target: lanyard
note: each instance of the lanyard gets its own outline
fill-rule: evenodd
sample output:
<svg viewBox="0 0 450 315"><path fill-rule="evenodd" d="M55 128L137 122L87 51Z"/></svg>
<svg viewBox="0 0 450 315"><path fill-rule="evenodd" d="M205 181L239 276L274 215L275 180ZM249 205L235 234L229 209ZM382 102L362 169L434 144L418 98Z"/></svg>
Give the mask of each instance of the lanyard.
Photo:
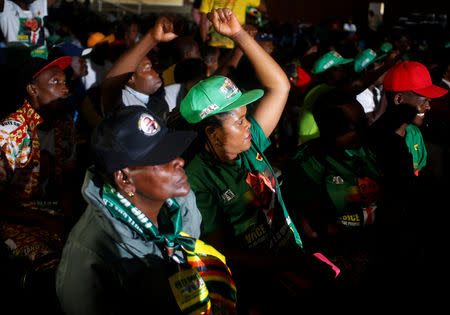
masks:
<svg viewBox="0 0 450 315"><path fill-rule="evenodd" d="M103 187L103 200L107 208L112 215L123 222L141 236L145 241L154 241L158 243L162 243L169 248L176 248L180 243L178 238L182 237L180 234L182 226L181 213L180 208L174 199L169 199L164 203L167 208L168 219L172 222L174 229L173 233L161 234L156 226L145 214L132 204L109 184L105 184Z"/></svg>
<svg viewBox="0 0 450 315"><path fill-rule="evenodd" d="M281 193L279 190L279 184L275 174L270 164L264 154L260 151L252 140L252 145L260 155L264 161L265 164L270 171L274 179L275 183L274 187L275 191L278 201L282 207L283 212L286 222L293 234L296 242L303 249L303 244L299 234L291 219L282 199ZM254 172L254 168L251 166L251 162L248 159L246 155L240 153L240 157L244 164L246 169L250 172Z"/></svg>

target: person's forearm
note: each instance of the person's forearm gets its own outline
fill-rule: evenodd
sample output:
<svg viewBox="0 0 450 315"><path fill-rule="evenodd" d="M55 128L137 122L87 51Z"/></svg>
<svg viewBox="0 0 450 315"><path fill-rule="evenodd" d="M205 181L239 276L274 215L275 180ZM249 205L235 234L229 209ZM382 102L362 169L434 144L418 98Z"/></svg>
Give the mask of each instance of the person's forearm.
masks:
<svg viewBox="0 0 450 315"><path fill-rule="evenodd" d="M140 62L147 54L151 49L157 45L157 41L153 37L149 30L137 44L123 54L114 64L108 73L105 78L106 79L122 75L122 74L135 72Z"/></svg>
<svg viewBox="0 0 450 315"><path fill-rule="evenodd" d="M203 42L205 42L207 41L208 31L209 22L205 13L201 13L200 22L200 35Z"/></svg>
<svg viewBox="0 0 450 315"><path fill-rule="evenodd" d="M277 125L286 104L290 88L290 84L286 75L279 65L244 29L232 37L236 44L241 48L252 64L255 70L258 79L265 89L265 94L260 100L258 105L253 112L253 116L262 129L266 137L269 137Z"/></svg>

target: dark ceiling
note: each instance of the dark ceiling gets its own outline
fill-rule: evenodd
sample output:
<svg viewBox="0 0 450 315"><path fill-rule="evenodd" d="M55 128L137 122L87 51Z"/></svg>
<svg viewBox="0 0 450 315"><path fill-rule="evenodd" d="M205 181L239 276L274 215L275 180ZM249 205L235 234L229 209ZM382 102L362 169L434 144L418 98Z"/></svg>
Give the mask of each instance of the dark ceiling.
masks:
<svg viewBox="0 0 450 315"><path fill-rule="evenodd" d="M302 0L266 0L270 15L277 20L282 21L300 21L308 23L316 23L331 19L338 19L342 20L352 16L354 22L363 21L367 20L368 8L369 2L382 2L380 1L358 0L310 0L306 1ZM443 14L449 15L449 8L448 1L428 0L416 1L418 0L388 0L383 2L385 3L385 21L388 23L394 22L403 16L409 16L412 14L434 14L436 15Z"/></svg>

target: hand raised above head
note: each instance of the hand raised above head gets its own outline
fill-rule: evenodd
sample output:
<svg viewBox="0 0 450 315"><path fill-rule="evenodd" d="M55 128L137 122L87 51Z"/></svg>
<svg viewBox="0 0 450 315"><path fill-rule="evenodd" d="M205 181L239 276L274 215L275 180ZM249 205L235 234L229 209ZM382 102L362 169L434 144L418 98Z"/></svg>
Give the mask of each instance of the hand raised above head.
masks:
<svg viewBox="0 0 450 315"><path fill-rule="evenodd" d="M153 39L159 42L168 42L174 39L178 36L174 32L174 27L172 21L170 20L166 17L163 16L158 18L156 22L154 27L150 30L148 31L152 34Z"/></svg>
<svg viewBox="0 0 450 315"><path fill-rule="evenodd" d="M223 9L215 9L211 11L211 12L207 14L208 19L211 21L216 31L221 34L230 38L234 36L239 33L243 29L232 10L226 8Z"/></svg>

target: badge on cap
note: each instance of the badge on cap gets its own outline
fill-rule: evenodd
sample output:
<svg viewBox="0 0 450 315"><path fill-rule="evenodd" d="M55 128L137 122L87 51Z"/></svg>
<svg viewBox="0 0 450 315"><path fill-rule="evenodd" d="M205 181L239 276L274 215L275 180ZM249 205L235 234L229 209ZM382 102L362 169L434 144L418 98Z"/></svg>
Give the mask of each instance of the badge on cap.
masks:
<svg viewBox="0 0 450 315"><path fill-rule="evenodd" d="M226 99L230 99L232 96L236 95L239 91L235 84L229 79L225 77L223 85L221 86L220 91L226 98Z"/></svg>
<svg viewBox="0 0 450 315"><path fill-rule="evenodd" d="M156 134L160 131L161 128L158 122L150 115L146 113L143 113L140 117L138 123L138 127L144 134L148 136L152 136Z"/></svg>

